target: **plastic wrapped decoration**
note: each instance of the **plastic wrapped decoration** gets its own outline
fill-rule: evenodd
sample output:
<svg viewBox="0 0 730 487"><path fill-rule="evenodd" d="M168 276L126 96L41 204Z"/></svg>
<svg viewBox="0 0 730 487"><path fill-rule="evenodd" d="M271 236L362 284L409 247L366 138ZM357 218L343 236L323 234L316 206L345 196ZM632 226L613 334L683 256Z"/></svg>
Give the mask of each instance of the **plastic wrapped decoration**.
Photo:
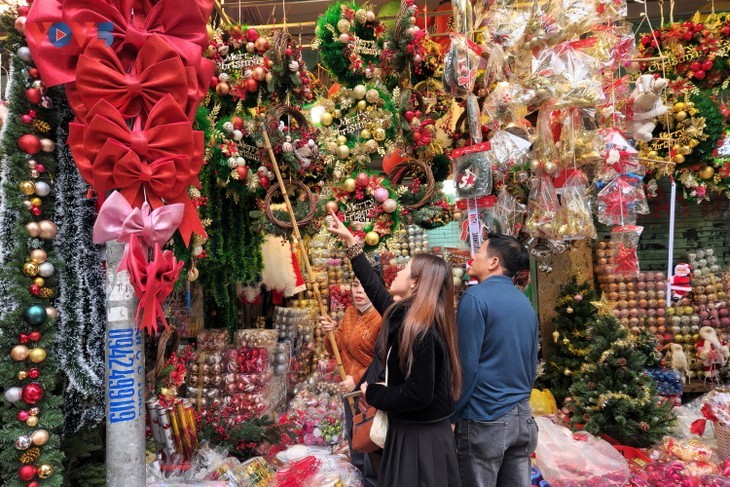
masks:
<svg viewBox="0 0 730 487"><path fill-rule="evenodd" d="M542 174L533 180L532 187L528 200L528 216L525 225L525 230L531 237L543 237L554 240L559 240L563 238L558 232L559 228L556 224L556 219L560 205L551 177L546 174Z"/></svg>
<svg viewBox="0 0 730 487"><path fill-rule="evenodd" d="M513 123L519 122L523 117L526 110L520 98L521 90L519 86L502 81L498 83L487 97L483 107L483 112L487 115L488 119L487 124L493 125L497 128Z"/></svg>
<svg viewBox="0 0 730 487"><path fill-rule="evenodd" d="M639 275L640 267L637 250L643 227L631 225L626 225L612 229L611 235L612 247L612 253L609 263L610 274L631 277Z"/></svg>
<svg viewBox="0 0 730 487"><path fill-rule="evenodd" d="M501 46L505 48L514 47L524 34L529 13L522 10L511 8L509 6L498 4L494 4L487 13L483 25L488 33L488 37L489 43Z"/></svg>
<svg viewBox="0 0 730 487"><path fill-rule="evenodd" d="M523 52L528 52L536 48L553 45L562 40L562 31L557 18L550 10L550 2L543 4L539 2L533 2L529 17L524 32L522 42L525 48Z"/></svg>
<svg viewBox="0 0 730 487"><path fill-rule="evenodd" d="M565 182L559 191L561 203L557 216L557 232L565 240L573 240L586 238L593 239L597 237L596 229L594 224L590 201L587 178L581 171L575 171Z"/></svg>
<svg viewBox="0 0 730 487"><path fill-rule="evenodd" d="M494 216L495 220L500 227L501 233L517 237L522 228L526 211L526 207L522 204L503 187L500 191L494 209Z"/></svg>
<svg viewBox="0 0 730 487"><path fill-rule="evenodd" d="M454 161L454 183L456 188L457 194L460 198L466 198L482 196L491 194L492 190L492 171L491 160L489 155L490 145L488 141L454 150L451 155Z"/></svg>
<svg viewBox="0 0 730 487"><path fill-rule="evenodd" d="M602 148L600 152L600 161L594 174L595 179L601 181L609 181L620 175L629 173L644 177L646 170L645 166L641 164L638 158L638 150L634 148L620 131L612 128L606 129L598 129L596 136L596 142L598 146Z"/></svg>
<svg viewBox="0 0 730 487"><path fill-rule="evenodd" d="M565 83L559 87L560 95L557 105L559 108L568 107L595 107L605 101L600 74L601 62L581 50L595 44L597 40L595 37L576 41L567 42L555 47L558 56L552 59L556 64L556 72L563 74L558 81Z"/></svg>
<svg viewBox="0 0 730 487"><path fill-rule="evenodd" d="M601 156L596 149L595 139L596 135L596 127L593 121L595 117L595 108L572 108L564 111L560 120L559 118L560 136L557 143L559 150L559 159L561 167L570 168L576 168L597 162Z"/></svg>
<svg viewBox="0 0 730 487"><path fill-rule="evenodd" d="M535 172L541 169L551 176L555 176L560 168L558 164L560 161L560 152L557 144L556 137L559 137L560 132L554 129L557 123L555 116L559 111L554 110L554 105L548 105L539 111L536 127L536 135L532 154L531 169Z"/></svg>
<svg viewBox="0 0 730 487"><path fill-rule="evenodd" d="M456 97L462 97L466 99L466 108L469 131L473 144L482 142L481 127L479 119L480 111L477 97L473 92L479 68L483 66L482 49L464 36L455 34L450 36L452 41L449 50L444 59L444 85L450 89L452 95Z"/></svg>
<svg viewBox="0 0 730 487"><path fill-rule="evenodd" d="M553 4L556 12L556 16L559 20L564 37L579 36L587 32L591 31L593 26L599 22L598 11L590 6L586 6L585 0L561 0Z"/></svg>
<svg viewBox="0 0 730 487"><path fill-rule="evenodd" d="M641 177L627 174L616 177L600 189L597 196L597 214L599 222L608 225L635 225L637 214L648 214L649 210L645 195L641 183ZM603 185L597 182L599 188Z"/></svg>
<svg viewBox="0 0 730 487"><path fill-rule="evenodd" d="M516 126L504 130L500 130L494 133L489 141L490 145L490 156L492 160L492 169L496 173L501 173L503 181L508 176L508 172L515 166L522 165L526 163L532 144L526 131ZM494 180L500 179L500 178L495 174Z"/></svg>

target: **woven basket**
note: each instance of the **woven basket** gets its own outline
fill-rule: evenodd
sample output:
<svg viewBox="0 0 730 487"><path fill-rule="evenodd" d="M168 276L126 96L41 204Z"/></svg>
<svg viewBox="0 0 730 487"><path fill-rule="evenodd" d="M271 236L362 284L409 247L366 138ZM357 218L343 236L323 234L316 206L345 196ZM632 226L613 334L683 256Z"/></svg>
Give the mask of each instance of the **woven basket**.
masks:
<svg viewBox="0 0 730 487"><path fill-rule="evenodd" d="M730 458L730 427L722 425L718 422L714 422L714 426L717 443L717 452L719 457L723 460Z"/></svg>
<svg viewBox="0 0 730 487"><path fill-rule="evenodd" d="M266 194L264 201L264 212L267 218L278 227L290 231L293 227L291 221L282 221L277 219L273 213L271 207L273 196L279 191L280 187L278 182L270 187ZM308 201L308 213L303 219L297 222L297 227L304 227L313 221L317 208L315 195L311 191L305 184L299 181L292 181L290 185L303 191ZM288 188L286 193L289 193L291 202L291 192Z"/></svg>
<svg viewBox="0 0 730 487"><path fill-rule="evenodd" d="M431 169L429 165L421 161L414 159L406 159L395 166L389 174L389 180L393 186L400 184L406 174L419 173L423 174L427 180L423 183L427 188L421 200L411 205L402 205L403 208L410 211L420 208L426 204L435 192L435 180Z"/></svg>

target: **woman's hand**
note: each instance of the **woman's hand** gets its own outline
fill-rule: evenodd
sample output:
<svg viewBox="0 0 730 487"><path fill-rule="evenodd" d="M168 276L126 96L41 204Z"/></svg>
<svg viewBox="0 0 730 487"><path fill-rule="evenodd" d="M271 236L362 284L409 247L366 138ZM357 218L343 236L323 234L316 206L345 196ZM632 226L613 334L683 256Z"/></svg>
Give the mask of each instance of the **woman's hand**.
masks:
<svg viewBox="0 0 730 487"><path fill-rule="evenodd" d="M368 384L367 382L363 382L360 387L361 393L362 393L361 397L364 398L366 398L366 392Z"/></svg>
<svg viewBox="0 0 730 487"><path fill-rule="evenodd" d="M337 322L330 317L322 315L324 316L320 316L319 320L321 327L322 331L326 333L333 331L337 328Z"/></svg>
<svg viewBox="0 0 730 487"><path fill-rule="evenodd" d="M330 214L331 220L327 227L327 231L337 236L347 247L354 245L356 242L355 238L348 228L344 224L337 216L334 211L330 210Z"/></svg>
<svg viewBox="0 0 730 487"><path fill-rule="evenodd" d="M344 393L348 393L354 390L355 388L355 384L352 376L351 375L347 375L345 379L339 384L340 390Z"/></svg>

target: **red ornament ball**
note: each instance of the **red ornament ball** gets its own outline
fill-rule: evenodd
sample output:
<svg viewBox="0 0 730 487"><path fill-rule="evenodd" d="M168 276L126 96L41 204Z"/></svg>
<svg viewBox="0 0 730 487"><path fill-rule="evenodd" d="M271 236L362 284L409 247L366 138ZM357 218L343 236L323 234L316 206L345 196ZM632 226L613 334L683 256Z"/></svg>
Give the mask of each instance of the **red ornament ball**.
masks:
<svg viewBox="0 0 730 487"><path fill-rule="evenodd" d="M40 151L41 147L40 140L35 135L29 134L23 134L18 140L17 146L24 152L31 155L35 155Z"/></svg>
<svg viewBox="0 0 730 487"><path fill-rule="evenodd" d="M40 340L42 335L39 331L33 331L27 335L29 340L32 341L36 341L36 342Z"/></svg>
<svg viewBox="0 0 730 487"><path fill-rule="evenodd" d="M26 487L40 487L40 484L38 482L34 481L33 482L29 482Z"/></svg>
<svg viewBox="0 0 730 487"><path fill-rule="evenodd" d="M259 83L253 78L249 78L244 81L244 89L248 92L250 93L254 93L258 91L259 87Z"/></svg>
<svg viewBox="0 0 730 487"><path fill-rule="evenodd" d="M259 35L258 31L254 28L249 28L245 33L245 37L248 42L254 42L258 39Z"/></svg>
<svg viewBox="0 0 730 487"><path fill-rule="evenodd" d="M29 68L28 73L30 77L34 78L38 78L40 77L39 72L37 68Z"/></svg>
<svg viewBox="0 0 730 487"><path fill-rule="evenodd" d="M22 400L27 404L31 405L35 404L40 401L43 397L44 391L41 385L36 383L31 383L24 386L22 390Z"/></svg>
<svg viewBox="0 0 730 487"><path fill-rule="evenodd" d="M264 176L261 176L259 179L260 185L261 185L263 189L267 189L270 187L271 183L268 177Z"/></svg>
<svg viewBox="0 0 730 487"><path fill-rule="evenodd" d="M18 478L22 481L30 481L34 479L36 474L36 469L33 465L27 464L22 466L18 470Z"/></svg>
<svg viewBox="0 0 730 487"><path fill-rule="evenodd" d="M39 369L35 368L31 368L28 372L28 377L32 379L35 379L39 377L40 373Z"/></svg>
<svg viewBox="0 0 730 487"><path fill-rule="evenodd" d="M18 421L23 422L25 422L30 416L29 412L25 410L22 410L17 413L17 417Z"/></svg>
<svg viewBox="0 0 730 487"><path fill-rule="evenodd" d="M40 216L42 212L41 208L39 207L32 207L30 210L31 214L34 216Z"/></svg>
<svg viewBox="0 0 730 487"><path fill-rule="evenodd" d="M248 166L240 166L236 168L236 169L239 180L243 180L247 179L248 174L249 170Z"/></svg>
<svg viewBox="0 0 730 487"><path fill-rule="evenodd" d="M370 177L367 173L363 172L360 172L356 177L356 185L359 187L364 187L368 185L370 181Z"/></svg>
<svg viewBox="0 0 730 487"><path fill-rule="evenodd" d="M38 104L42 101L42 96L41 91L35 88L30 88L25 90L25 93L26 97L30 103L34 104Z"/></svg>
<svg viewBox="0 0 730 487"><path fill-rule="evenodd" d="M234 116L231 120L231 121L233 125L234 129L240 130L243 128L243 124L244 122L242 118L238 116Z"/></svg>

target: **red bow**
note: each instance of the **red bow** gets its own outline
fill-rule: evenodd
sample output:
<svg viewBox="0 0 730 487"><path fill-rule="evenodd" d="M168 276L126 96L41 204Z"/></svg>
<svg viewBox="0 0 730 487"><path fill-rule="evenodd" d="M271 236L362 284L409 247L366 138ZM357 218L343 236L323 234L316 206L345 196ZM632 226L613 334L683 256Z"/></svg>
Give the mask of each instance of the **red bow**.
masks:
<svg viewBox="0 0 730 487"><path fill-rule="evenodd" d="M148 263L142 246L138 244L136 234L130 234L130 248L133 254L128 264L129 278L139 302L135 320L139 321L139 326L148 333L152 334L156 333L158 320L167 328L168 326L162 304L171 293L184 262L178 262L172 251L162 251L161 246L157 243L154 248L154 256L152 261ZM140 313L142 317L140 322Z"/></svg>
<svg viewBox="0 0 730 487"><path fill-rule="evenodd" d="M150 110L143 129L131 130L127 125L124 116L105 100L98 102L88 113L86 125L75 122L70 123L68 142L75 161L82 175L90 184L94 185L93 165L104 144L109 140L115 140L137 154L142 160L151 161L181 154L191 154L189 172L181 176L190 178L188 184L198 185L197 176L203 163L204 139L202 131L193 131L189 121L171 95L166 95Z"/></svg>
<svg viewBox="0 0 730 487"><path fill-rule="evenodd" d="M197 66L203 51L208 44L205 13L212 4L211 0L197 0L197 8L182 8L178 0L161 0L152 6L150 0L101 0L91 2L87 0L35 0L29 13L27 23L31 28L28 43L46 85L53 86L74 81L77 58L91 39L108 37L123 66L129 69L141 47L152 34L158 34L166 39L175 48L185 64ZM72 38L66 46L58 48L58 42L52 43L48 35L57 32L50 27L58 21L70 27ZM98 30L98 26L103 26L111 23L111 31ZM134 8L148 9L145 13Z"/></svg>
<svg viewBox="0 0 730 487"><path fill-rule="evenodd" d="M153 35L140 50L131 73L128 73L113 50L106 48L102 42L97 41L90 43L78 60L76 83L67 86L70 104L79 121L84 121L88 107L93 107L102 99L107 101L126 117L135 117L141 114L146 115L165 94L169 93L181 108L188 109L188 94L198 95L197 70L191 67L186 69L175 50L159 36ZM189 93L190 82L194 89ZM201 99L197 98L194 102L195 106Z"/></svg>

